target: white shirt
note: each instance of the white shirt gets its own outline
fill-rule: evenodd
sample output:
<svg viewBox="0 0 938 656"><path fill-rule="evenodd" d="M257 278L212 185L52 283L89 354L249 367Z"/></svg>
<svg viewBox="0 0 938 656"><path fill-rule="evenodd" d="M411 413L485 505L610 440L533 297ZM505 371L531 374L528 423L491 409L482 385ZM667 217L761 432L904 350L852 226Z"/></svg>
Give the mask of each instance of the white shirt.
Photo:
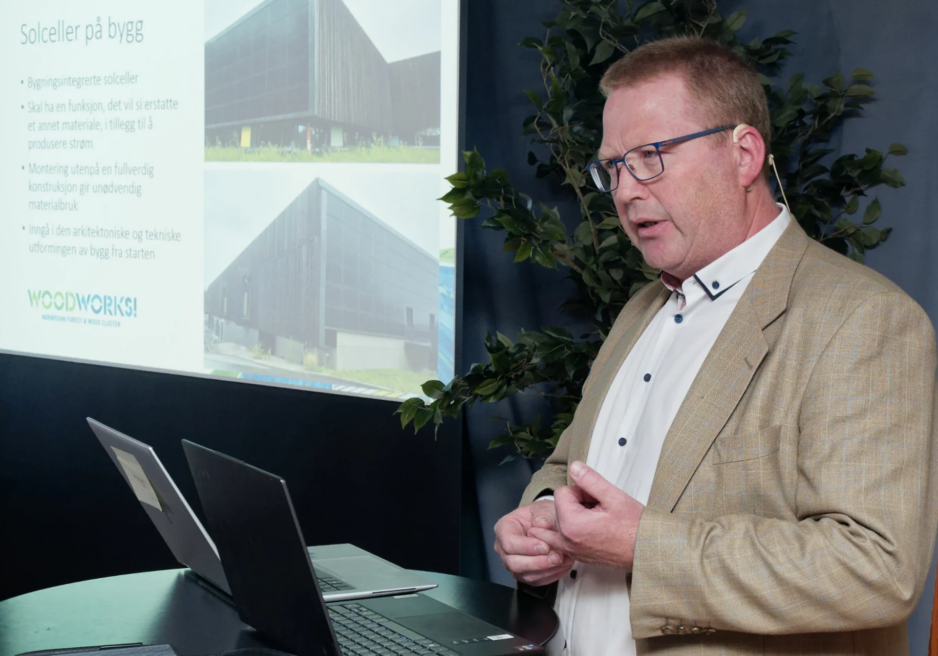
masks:
<svg viewBox="0 0 938 656"><path fill-rule="evenodd" d="M761 231L698 272L675 290L638 340L613 380L599 412L590 443L587 464L642 504L647 504L664 439L691 385L710 350L759 266L790 223L790 213L781 205L780 215ZM625 581L627 572L577 562L574 567L576 579L568 575L560 581L557 609L567 642L567 656L635 655L636 651L629 619L630 605Z"/></svg>

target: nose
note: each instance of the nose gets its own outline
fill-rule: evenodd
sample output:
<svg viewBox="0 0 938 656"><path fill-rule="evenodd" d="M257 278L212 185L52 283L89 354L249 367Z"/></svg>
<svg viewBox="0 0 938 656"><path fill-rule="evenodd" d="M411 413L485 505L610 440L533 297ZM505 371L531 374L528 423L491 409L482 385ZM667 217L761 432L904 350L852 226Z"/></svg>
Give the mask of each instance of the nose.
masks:
<svg viewBox="0 0 938 656"><path fill-rule="evenodd" d="M613 192L617 205L621 208L620 212L624 213L624 211L631 202L638 199L646 198L648 192L646 184L638 181L630 172L624 164L620 164L618 171L618 183L617 187Z"/></svg>

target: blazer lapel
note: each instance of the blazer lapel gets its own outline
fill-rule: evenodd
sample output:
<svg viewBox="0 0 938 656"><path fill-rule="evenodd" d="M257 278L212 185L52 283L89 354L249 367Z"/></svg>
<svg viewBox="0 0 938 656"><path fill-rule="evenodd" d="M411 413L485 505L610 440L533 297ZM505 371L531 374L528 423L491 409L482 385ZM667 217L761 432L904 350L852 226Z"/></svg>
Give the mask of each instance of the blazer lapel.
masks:
<svg viewBox="0 0 938 656"><path fill-rule="evenodd" d="M796 268L808 245L808 237L794 219L759 268L710 351L688 392L665 438L647 505L671 513L706 453L736 407L769 349L762 330L785 311L790 287Z"/></svg>
<svg viewBox="0 0 938 656"><path fill-rule="evenodd" d="M672 292L658 281L643 289L633 300L636 305L631 308L627 306L611 331L604 345L604 352L593 365L594 380L589 394L583 397L578 412L587 422L581 434L584 439L577 440L571 447L570 463L576 460L586 462L591 439L600 408L618 371L633 347L661 307L665 304Z"/></svg>

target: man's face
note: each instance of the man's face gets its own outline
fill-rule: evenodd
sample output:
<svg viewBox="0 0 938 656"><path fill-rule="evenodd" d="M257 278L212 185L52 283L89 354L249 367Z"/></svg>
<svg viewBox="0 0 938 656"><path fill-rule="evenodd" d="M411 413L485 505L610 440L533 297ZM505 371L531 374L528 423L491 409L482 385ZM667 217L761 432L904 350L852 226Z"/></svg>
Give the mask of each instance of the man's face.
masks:
<svg viewBox="0 0 938 656"><path fill-rule="evenodd" d="M744 240L747 233L739 211L733 205L734 193L739 187L728 133L718 133L660 149L665 170L662 175L647 182L638 182L622 164L619 169L617 189L612 192L618 214L626 234L641 251L647 263L684 280ZM603 119L603 140L599 155L603 158L621 158L626 151L641 145L682 136L718 126L702 124L699 115L692 111L693 101L680 75L666 75L614 91L606 101Z"/></svg>

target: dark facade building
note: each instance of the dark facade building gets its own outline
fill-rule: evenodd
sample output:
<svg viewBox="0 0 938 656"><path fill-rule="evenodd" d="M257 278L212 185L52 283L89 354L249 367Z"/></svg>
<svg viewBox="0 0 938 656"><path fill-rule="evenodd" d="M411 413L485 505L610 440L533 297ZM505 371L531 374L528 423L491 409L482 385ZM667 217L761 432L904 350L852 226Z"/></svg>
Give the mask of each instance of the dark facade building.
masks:
<svg viewBox="0 0 938 656"><path fill-rule="evenodd" d="M334 369L377 369L437 370L440 261L320 179L313 181L209 286L205 294L205 315L220 339L240 341L250 348L257 343L277 356L300 362L312 355L317 364Z"/></svg>
<svg viewBox="0 0 938 656"><path fill-rule="evenodd" d="M440 52L432 53L388 64L341 0L266 0L205 44L205 106L206 140L207 144L236 142L245 145L269 144L306 146L308 140L317 146L325 145L338 146L367 141L378 135L412 144L438 138L440 123Z"/></svg>
<svg viewBox="0 0 938 656"><path fill-rule="evenodd" d="M423 145L439 145L440 122L441 68L440 53L430 53L424 55L394 62L389 65L392 114L395 122L394 129L412 143L419 139Z"/></svg>

